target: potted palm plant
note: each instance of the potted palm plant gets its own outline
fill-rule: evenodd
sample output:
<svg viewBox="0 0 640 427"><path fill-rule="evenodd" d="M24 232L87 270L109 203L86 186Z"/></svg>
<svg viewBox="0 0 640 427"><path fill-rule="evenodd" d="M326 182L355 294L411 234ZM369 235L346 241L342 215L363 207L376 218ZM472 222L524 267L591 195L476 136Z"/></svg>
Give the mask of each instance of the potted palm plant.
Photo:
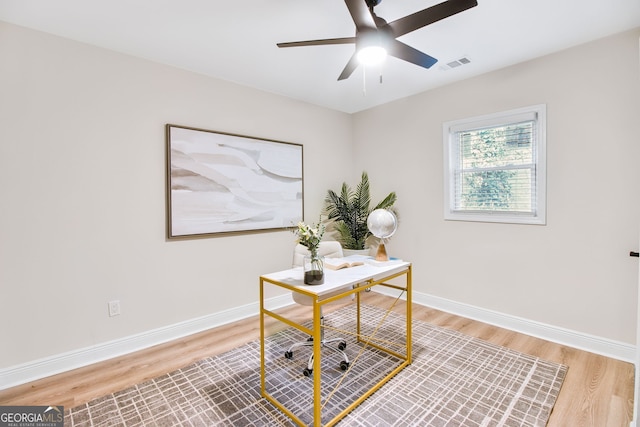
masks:
<svg viewBox="0 0 640 427"><path fill-rule="evenodd" d="M374 209L389 209L396 213L393 207L397 197L395 192L391 192L380 202L371 208L370 188L369 179L367 173L363 172L359 183L354 190L344 181L339 194L329 189L325 201L324 211L329 224L327 231L331 230L334 238L341 243L344 249L351 250L365 250L367 239L372 235L367 226L367 218Z"/></svg>

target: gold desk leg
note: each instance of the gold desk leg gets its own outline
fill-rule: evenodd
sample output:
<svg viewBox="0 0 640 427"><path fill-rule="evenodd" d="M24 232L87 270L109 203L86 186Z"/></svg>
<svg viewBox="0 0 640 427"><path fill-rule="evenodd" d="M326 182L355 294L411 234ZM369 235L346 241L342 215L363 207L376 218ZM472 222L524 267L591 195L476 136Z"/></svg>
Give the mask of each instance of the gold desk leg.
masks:
<svg viewBox="0 0 640 427"><path fill-rule="evenodd" d="M266 398L265 364L265 342L264 319L264 283L262 278L260 278L260 364L261 386L261 395Z"/></svg>
<svg viewBox="0 0 640 427"><path fill-rule="evenodd" d="M356 307L357 311L356 320L356 340L357 342L361 342L360 335L361 337L361 327L360 323L361 313L361 295L362 290L359 290L356 294L356 303L357 303Z"/></svg>
<svg viewBox="0 0 640 427"><path fill-rule="evenodd" d="M318 427L322 426L322 422L321 415L322 411L321 390L321 319L321 306L316 296L314 297L313 310L313 336L314 342L313 346L314 358L313 370L314 392L314 426Z"/></svg>
<svg viewBox="0 0 640 427"><path fill-rule="evenodd" d="M406 313L406 337L407 347L406 351L407 357L407 362L412 364L412 267L413 266L409 265L406 275L406 289L407 295L406 302L407 306Z"/></svg>

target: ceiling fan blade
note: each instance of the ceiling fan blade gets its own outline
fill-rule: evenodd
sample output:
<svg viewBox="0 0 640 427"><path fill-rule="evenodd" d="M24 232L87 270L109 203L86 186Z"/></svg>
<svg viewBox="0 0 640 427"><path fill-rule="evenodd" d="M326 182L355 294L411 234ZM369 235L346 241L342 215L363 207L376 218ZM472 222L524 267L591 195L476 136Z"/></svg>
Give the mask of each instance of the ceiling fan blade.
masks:
<svg viewBox="0 0 640 427"><path fill-rule="evenodd" d="M302 41L291 42L277 43L277 46L281 48L288 47L308 46L323 45L347 44L351 44L355 43L356 39L355 37L349 37L345 38L323 39L316 40Z"/></svg>
<svg viewBox="0 0 640 427"><path fill-rule="evenodd" d="M346 5L351 15L356 27L357 31L364 29L377 29L374 19L365 2L365 0L345 0Z"/></svg>
<svg viewBox="0 0 640 427"><path fill-rule="evenodd" d="M357 58L357 53L354 53L346 65L342 72L338 78L338 81L346 79L354 72L357 67L359 63L358 59Z"/></svg>
<svg viewBox="0 0 640 427"><path fill-rule="evenodd" d="M438 21L466 10L478 5L477 0L448 0L423 10L396 20L388 24L393 31L395 37L399 37L403 35Z"/></svg>
<svg viewBox="0 0 640 427"><path fill-rule="evenodd" d="M388 54L411 63L428 69L436 63L437 59L432 57L405 44L397 40L394 40L388 44Z"/></svg>

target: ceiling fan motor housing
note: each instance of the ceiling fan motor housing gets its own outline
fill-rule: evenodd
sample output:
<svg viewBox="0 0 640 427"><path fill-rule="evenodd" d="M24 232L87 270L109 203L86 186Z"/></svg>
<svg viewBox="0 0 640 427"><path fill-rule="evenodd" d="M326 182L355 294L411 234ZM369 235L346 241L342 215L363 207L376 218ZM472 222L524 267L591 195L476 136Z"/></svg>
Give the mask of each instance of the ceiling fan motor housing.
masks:
<svg viewBox="0 0 640 427"><path fill-rule="evenodd" d="M356 37L356 51L366 47L377 46L381 47L386 48L389 37L384 31L380 31L375 29L363 28L357 32Z"/></svg>

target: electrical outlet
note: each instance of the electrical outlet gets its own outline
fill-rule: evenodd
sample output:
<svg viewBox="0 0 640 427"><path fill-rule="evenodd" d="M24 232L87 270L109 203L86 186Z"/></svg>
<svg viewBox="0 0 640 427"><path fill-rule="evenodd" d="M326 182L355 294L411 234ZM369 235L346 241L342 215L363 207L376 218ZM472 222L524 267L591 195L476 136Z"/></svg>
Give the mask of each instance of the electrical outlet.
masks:
<svg viewBox="0 0 640 427"><path fill-rule="evenodd" d="M121 314L120 302L119 300L109 301L108 304L109 316L112 317L117 316Z"/></svg>

